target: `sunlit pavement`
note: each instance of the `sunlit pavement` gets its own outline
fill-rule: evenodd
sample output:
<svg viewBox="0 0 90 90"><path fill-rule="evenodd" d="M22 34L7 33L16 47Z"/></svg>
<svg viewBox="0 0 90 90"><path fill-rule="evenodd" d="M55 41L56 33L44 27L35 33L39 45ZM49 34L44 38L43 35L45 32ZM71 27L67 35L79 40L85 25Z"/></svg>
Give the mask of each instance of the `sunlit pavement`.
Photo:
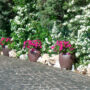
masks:
<svg viewBox="0 0 90 90"><path fill-rule="evenodd" d="M38 63L32 63L28 60L24 61L18 59L6 57L4 56L0 56L0 90L90 90L90 77L81 75L79 74L74 73L70 71L61 71L61 70L56 68L50 67L49 66Z"/></svg>

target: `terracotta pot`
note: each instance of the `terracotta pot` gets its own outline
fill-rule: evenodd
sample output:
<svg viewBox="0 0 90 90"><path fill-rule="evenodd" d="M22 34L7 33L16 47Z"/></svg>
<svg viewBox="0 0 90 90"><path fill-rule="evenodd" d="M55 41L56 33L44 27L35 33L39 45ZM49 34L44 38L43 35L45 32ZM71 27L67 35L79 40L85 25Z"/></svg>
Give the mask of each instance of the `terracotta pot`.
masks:
<svg viewBox="0 0 90 90"><path fill-rule="evenodd" d="M0 50L0 54L1 56L1 52Z"/></svg>
<svg viewBox="0 0 90 90"><path fill-rule="evenodd" d="M5 47L5 46L2 47L3 55L8 56L9 56L9 53L10 49L6 48Z"/></svg>
<svg viewBox="0 0 90 90"><path fill-rule="evenodd" d="M64 69L71 70L72 69L72 65L74 62L74 57L75 59L74 55L68 55L61 53L59 55L59 61L61 69L66 68Z"/></svg>
<svg viewBox="0 0 90 90"><path fill-rule="evenodd" d="M28 56L30 61L32 62L36 62L37 60L41 55L39 50L35 49L34 50L30 49L28 51Z"/></svg>

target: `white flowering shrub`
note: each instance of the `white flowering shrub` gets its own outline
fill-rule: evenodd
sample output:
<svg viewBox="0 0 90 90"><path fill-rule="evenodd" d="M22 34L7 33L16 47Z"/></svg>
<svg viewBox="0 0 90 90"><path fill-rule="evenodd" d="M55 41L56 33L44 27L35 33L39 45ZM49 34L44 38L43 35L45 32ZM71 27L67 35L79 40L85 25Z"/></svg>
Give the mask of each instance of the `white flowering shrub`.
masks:
<svg viewBox="0 0 90 90"><path fill-rule="evenodd" d="M54 7L50 9L48 3L47 9L46 9L43 11L43 5L42 4L42 8L37 9L35 2L31 3L32 4L28 3L26 5L26 3L22 5L17 3L13 8L16 13L16 16L12 19L11 20L11 31L12 31L11 35L13 42L10 47L14 49L16 49L18 58L21 54L29 53L27 49L23 49L23 42L27 40L31 40L40 39L42 43L42 53L52 53L50 46L51 46L56 43L57 40L63 40L70 41L72 45L73 44L74 44L77 50L76 52L76 56L78 61L80 60L80 63L87 60L90 60L90 7L89 0L67 0L69 1L65 0L66 1L61 0L64 1L62 3L64 4L61 4L62 8L60 11L50 13L51 12L48 11L53 11L53 8L56 10ZM57 16L57 12L59 12L58 16L57 19L54 17L55 16ZM56 14L53 17L52 13ZM47 12L51 15L47 15ZM34 1L35 0L31 0L30 2ZM59 9L56 4L55 7L57 7ZM58 2L57 4L60 6ZM59 1L61 1L60 0L56 0ZM45 8L47 7L45 6L44 6ZM18 0L13 0L16 1ZM51 0L49 1L52 2ZM22 0L24 1L26 0ZM39 1L41 0L37 0ZM54 25L53 23L54 21ZM52 30L51 28L52 26Z"/></svg>
<svg viewBox="0 0 90 90"><path fill-rule="evenodd" d="M55 44L58 39L60 38L61 34L61 33L57 27L56 23L55 21L51 32L52 42L52 44Z"/></svg>
<svg viewBox="0 0 90 90"><path fill-rule="evenodd" d="M65 19L67 19L63 24L64 26L68 26L68 27L71 32L72 33L69 33L70 38L69 36L68 39L69 41L70 39L71 43L74 43L77 49L76 55L81 62L82 60L82 62L86 60L90 60L90 4L88 4L84 6L77 6L73 5L77 2L74 0L72 0L69 4L69 8L67 10L67 14L65 15L64 16ZM69 17L71 13L72 17L72 18Z"/></svg>
<svg viewBox="0 0 90 90"><path fill-rule="evenodd" d="M2 37L9 36L10 32L10 24L9 20L12 18L13 18L14 13L12 11L12 6L11 8L12 4L12 1L6 0L0 0L0 39Z"/></svg>
<svg viewBox="0 0 90 90"><path fill-rule="evenodd" d="M14 41L10 47L11 47L17 50L18 51L22 50L23 46L23 42L27 40L31 40L40 39L42 43L42 52L48 52L49 48L50 45L51 47L51 41L50 43L51 39L50 32L49 30L42 27L39 22L37 16L37 14L33 12L31 12L27 9L30 9L28 8L29 4L25 5L23 7L19 6L15 6L14 9L15 10L17 15L14 17L15 18L11 20L11 32L12 30L11 36L13 40ZM27 50L26 51L27 53Z"/></svg>
<svg viewBox="0 0 90 90"><path fill-rule="evenodd" d="M15 10L17 15L13 18L15 19L11 19L11 32L12 30L11 36L14 42L12 45L12 48L14 48L18 51L22 49L23 45L23 42L28 39L32 39L34 36L35 31L36 33L35 29L34 29L32 24L34 24L30 22L34 22L30 20L35 17L35 14L31 13L29 13L27 7L28 7L28 3L27 5L22 6L24 7L19 6L15 6L14 9Z"/></svg>

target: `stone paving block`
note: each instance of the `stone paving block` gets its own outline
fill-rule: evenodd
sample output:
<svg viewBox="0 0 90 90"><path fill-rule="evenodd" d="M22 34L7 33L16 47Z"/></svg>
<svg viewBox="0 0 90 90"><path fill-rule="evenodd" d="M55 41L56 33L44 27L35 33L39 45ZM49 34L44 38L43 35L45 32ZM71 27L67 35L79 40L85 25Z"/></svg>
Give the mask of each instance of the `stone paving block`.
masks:
<svg viewBox="0 0 90 90"><path fill-rule="evenodd" d="M18 59L6 57L4 56L0 56L0 90L90 90L90 77L81 75L79 74L74 73L70 71L62 70L56 68L50 67L49 66L38 63L27 61L23 61Z"/></svg>

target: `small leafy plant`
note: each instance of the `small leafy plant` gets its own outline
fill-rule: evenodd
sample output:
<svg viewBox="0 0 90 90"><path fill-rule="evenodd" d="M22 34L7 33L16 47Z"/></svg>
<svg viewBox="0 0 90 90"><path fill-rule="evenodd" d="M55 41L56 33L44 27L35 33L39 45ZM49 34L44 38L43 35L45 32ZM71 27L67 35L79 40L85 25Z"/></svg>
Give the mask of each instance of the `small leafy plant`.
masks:
<svg viewBox="0 0 90 90"><path fill-rule="evenodd" d="M40 49L42 48L42 44L40 40L26 40L25 42L24 40L23 48L27 47L28 48L33 49L31 48Z"/></svg>
<svg viewBox="0 0 90 90"><path fill-rule="evenodd" d="M4 46L12 43L11 38L7 38L3 37L0 39L0 45Z"/></svg>
<svg viewBox="0 0 90 90"><path fill-rule="evenodd" d="M74 53L75 51L75 49L73 45L71 45L69 41L59 41L57 40L56 44L53 46L51 46L51 50L52 49L56 52L65 54L69 55Z"/></svg>

